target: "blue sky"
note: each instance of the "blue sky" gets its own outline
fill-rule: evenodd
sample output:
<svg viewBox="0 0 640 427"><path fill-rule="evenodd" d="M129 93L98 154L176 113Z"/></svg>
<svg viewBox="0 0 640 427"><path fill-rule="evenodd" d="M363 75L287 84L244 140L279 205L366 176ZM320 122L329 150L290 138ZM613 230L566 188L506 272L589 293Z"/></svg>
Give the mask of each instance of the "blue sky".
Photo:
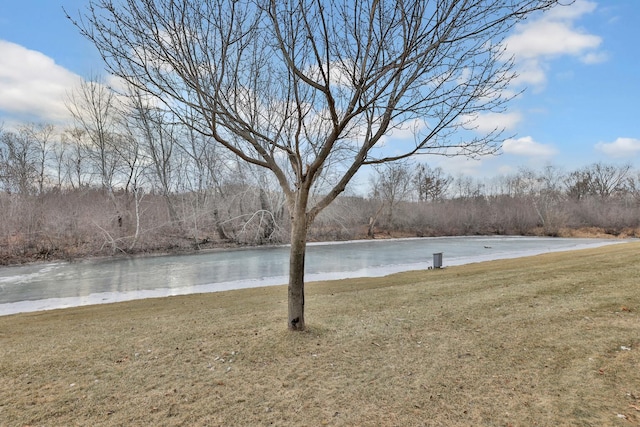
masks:
<svg viewBox="0 0 640 427"><path fill-rule="evenodd" d="M549 163L569 171L600 161L609 164L629 163L640 170L640 24L640 0L577 0L573 5L532 17L515 28L507 41L509 51L516 55L519 78L513 89L518 90L526 87L525 93L509 103L507 114L479 116L477 123L480 129L502 124L514 138L504 141L501 155L474 161L463 158L424 158L419 160L441 167L454 176L461 174L478 177L516 172L519 167L541 168ZM79 35L78 30L64 17L63 7L73 15L87 6L89 0L0 0L0 122L6 130L17 123L38 122L62 124L69 118L64 103L65 95L79 79L104 74L100 58L93 46ZM394 143L392 135L387 142Z"/></svg>

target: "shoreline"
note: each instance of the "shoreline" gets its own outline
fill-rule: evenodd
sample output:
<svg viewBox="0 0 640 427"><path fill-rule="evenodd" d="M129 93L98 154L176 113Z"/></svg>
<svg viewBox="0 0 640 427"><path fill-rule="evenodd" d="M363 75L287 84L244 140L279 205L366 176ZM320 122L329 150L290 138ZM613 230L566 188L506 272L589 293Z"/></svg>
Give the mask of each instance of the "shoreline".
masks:
<svg viewBox="0 0 640 427"><path fill-rule="evenodd" d="M97 292L81 296L37 299L12 302L0 304L0 316L5 316L22 313L30 313L93 305L108 304L128 301L168 297L182 295L212 293L250 288L286 286L287 276L272 276L259 279L249 279L175 287L163 287L151 289L111 292ZM600 239L602 242L593 242L571 247L549 248L511 252L483 254L448 259L443 268L508 259L524 258L548 253L565 252L594 248L621 243L632 242L634 239ZM382 267L366 267L358 270L314 273L306 273L306 283L349 279L380 277L410 271L423 271L431 269L431 262L386 265ZM442 238L450 239L461 238L528 238L537 239L542 237L528 236L447 236ZM314 242L311 246L363 243L368 241L357 240L346 242ZM101 259L82 260L82 262L118 261L118 259L108 257ZM403 238L399 239L384 239L379 241L404 240L420 240L426 238ZM222 248L189 255L197 255L224 251ZM231 251L246 249L269 249L263 246L254 248L235 248ZM165 255L156 254L151 257L160 257ZM170 254L167 256L179 256L182 254ZM559 238L546 237L546 239L563 239Z"/></svg>
<svg viewBox="0 0 640 427"><path fill-rule="evenodd" d="M57 252L48 253L44 258L36 254L29 254L5 256L0 263L0 268L25 266L59 262L76 263L110 260L145 258L164 256L192 255L228 251L288 246L288 242L259 245L246 245L221 241L217 242L211 241L198 248L182 246L167 247L154 249L141 249L129 253L119 252L110 254L90 253L74 253L74 255L57 254ZM350 242L380 242L401 239L474 237L509 237L513 236L522 237L553 238L583 238L619 240L639 238L640 230L631 230L617 234L606 233L605 229L594 227L573 228L562 229L555 235L546 234L537 229L525 234L436 235L420 236L403 232L391 232L379 230L373 238L363 235L347 240L309 240L307 245L330 244L340 244Z"/></svg>

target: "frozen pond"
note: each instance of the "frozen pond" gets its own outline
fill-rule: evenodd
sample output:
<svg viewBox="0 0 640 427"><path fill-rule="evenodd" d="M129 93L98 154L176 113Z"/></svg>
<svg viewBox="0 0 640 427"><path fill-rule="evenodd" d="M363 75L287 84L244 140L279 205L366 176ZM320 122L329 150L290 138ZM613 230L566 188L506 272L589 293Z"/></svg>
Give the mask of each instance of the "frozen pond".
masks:
<svg viewBox="0 0 640 427"><path fill-rule="evenodd" d="M285 284L288 279L288 246L201 253L192 255L125 258L64 263L39 264L0 268L0 315L146 298ZM443 267L488 260L519 257L549 252L570 250L616 243L621 240L514 237L455 237L403 239L310 244L307 250L306 269L306 281L344 278L381 276L402 271L426 269L432 266L433 253L443 253Z"/></svg>

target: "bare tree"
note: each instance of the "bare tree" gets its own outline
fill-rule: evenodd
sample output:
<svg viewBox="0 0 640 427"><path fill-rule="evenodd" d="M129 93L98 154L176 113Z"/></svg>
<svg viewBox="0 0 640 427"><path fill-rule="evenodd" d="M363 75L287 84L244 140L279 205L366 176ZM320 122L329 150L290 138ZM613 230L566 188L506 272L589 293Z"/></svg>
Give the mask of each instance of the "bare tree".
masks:
<svg viewBox="0 0 640 427"><path fill-rule="evenodd" d="M566 191L569 196L577 200L583 199L587 196L597 196L604 199L618 193L624 192L631 172L631 164L626 164L621 166L607 165L599 162L575 171L569 174L565 180Z"/></svg>
<svg viewBox="0 0 640 427"><path fill-rule="evenodd" d="M77 88L69 94L66 104L67 108L72 115L78 127L83 130L90 143L86 145L87 151L93 161L99 175L103 190L112 191L114 176L117 164L117 154L113 151L116 143L116 131L118 116L118 112L116 104L116 94L98 79L94 78L88 81L83 80Z"/></svg>
<svg viewBox="0 0 640 427"><path fill-rule="evenodd" d="M445 196L448 189L453 180L453 177L445 173L441 167L432 168L427 164L420 164L417 169L414 175L414 183L418 193L418 201L435 201L442 200Z"/></svg>
<svg viewBox="0 0 640 427"><path fill-rule="evenodd" d="M64 159L65 174L68 178L71 188L78 189L89 185L90 181L90 174L86 165L87 161L86 132L82 129L75 127L64 130L66 131L61 135L62 153L57 155Z"/></svg>
<svg viewBox="0 0 640 427"><path fill-rule="evenodd" d="M547 164L542 170L540 174L541 192L554 195L554 197L559 197L562 192L562 183L565 175L564 171L560 168L551 164Z"/></svg>
<svg viewBox="0 0 640 427"><path fill-rule="evenodd" d="M564 180L564 184L566 188L566 195L575 200L581 200L590 194L590 185L592 179L589 171L585 169L581 169L572 172L567 175Z"/></svg>
<svg viewBox="0 0 640 427"><path fill-rule="evenodd" d="M538 190L533 200L534 206L539 218L542 227L547 235L557 235L561 228L565 226L568 218L563 208L563 203L565 198L561 188L564 175L563 171L559 168L552 165L547 165L542 170L537 180L539 185Z"/></svg>
<svg viewBox="0 0 640 427"><path fill-rule="evenodd" d="M21 127L21 132L25 134L25 137L31 141L35 152L36 181L38 192L42 194L45 186L45 182L48 180L47 171L51 148L55 134L55 129L53 125L41 123L39 124L29 124Z"/></svg>
<svg viewBox="0 0 640 427"><path fill-rule="evenodd" d="M62 189L66 181L69 181L69 176L68 171L65 167L69 149L67 139L65 138L63 132L54 143L51 150L53 162L52 169L55 171L54 184L57 189Z"/></svg>
<svg viewBox="0 0 640 427"><path fill-rule="evenodd" d="M634 175L632 172L627 180L627 185L629 193L631 197L634 201L636 205L640 206L640 171L636 171Z"/></svg>
<svg viewBox="0 0 640 427"><path fill-rule="evenodd" d="M454 198L465 199L474 199L483 197L485 192L483 183L471 177L460 174L453 181L452 185L453 189L452 190Z"/></svg>
<svg viewBox="0 0 640 427"><path fill-rule="evenodd" d="M153 175L167 206L170 220L175 223L178 219L176 210L171 196L173 185L173 168L172 155L175 143L175 131L174 127L161 109L153 106L139 90L133 89L129 95L130 103L125 112L125 118L132 139L140 139L144 148L137 147L146 153L146 157L149 161Z"/></svg>
<svg viewBox="0 0 640 427"><path fill-rule="evenodd" d="M562 172L551 165L545 167L541 173L529 168L522 167L516 174L505 178L509 197L518 201L516 205L517 209L525 211L534 211L538 219L537 224L549 235L557 234L560 228L564 223L566 218L559 205L562 199L560 188L562 181ZM520 221L520 230L531 228L527 221ZM524 212L520 215L515 215L521 218L529 218L528 212Z"/></svg>
<svg viewBox="0 0 640 427"><path fill-rule="evenodd" d="M364 165L398 160L418 153L477 156L495 152L502 130L476 137L458 130L475 128L466 118L486 111L501 112L507 99L504 90L514 77L511 59L503 57L505 49L501 42L511 26L536 11L552 8L559 0L513 0L500 2L484 0L393 1L253 0L91 0L86 14L73 21L84 35L97 46L110 72L157 98L179 118L194 111L198 114L197 131L212 138L243 160L272 171L286 197L291 223L288 328L304 330L304 272L307 230L319 213L343 192L357 171ZM413 129L414 142L389 150L382 138L394 129ZM327 170L341 170L331 181L320 179ZM321 183L320 197L310 197Z"/></svg>
<svg viewBox="0 0 640 427"><path fill-rule="evenodd" d="M506 194L512 197L522 198L535 196L539 191L539 179L537 173L533 169L522 167L515 174L506 177L508 193Z"/></svg>
<svg viewBox="0 0 640 427"><path fill-rule="evenodd" d="M23 194L31 194L42 190L42 184L44 180L44 160L46 156L46 150L41 150L41 142L34 138L36 130L36 125L22 125L14 132L3 132L0 136L0 177L4 183L6 190Z"/></svg>
<svg viewBox="0 0 640 427"><path fill-rule="evenodd" d="M602 164L602 161L594 164L589 168L592 179L591 186L592 187L591 192L596 195L602 198L606 198L616 194L624 192L631 169L631 164L626 164L619 166Z"/></svg>
<svg viewBox="0 0 640 427"><path fill-rule="evenodd" d="M396 162L394 163L387 163L382 166L375 167L375 174L372 178L371 185L372 199L377 200L379 205L375 213L369 220L368 237L374 237L374 228L380 214L386 209L387 215L387 224L393 228L393 218L394 207L400 202L407 199L412 190L411 185L413 177L410 171L410 165L405 162Z"/></svg>

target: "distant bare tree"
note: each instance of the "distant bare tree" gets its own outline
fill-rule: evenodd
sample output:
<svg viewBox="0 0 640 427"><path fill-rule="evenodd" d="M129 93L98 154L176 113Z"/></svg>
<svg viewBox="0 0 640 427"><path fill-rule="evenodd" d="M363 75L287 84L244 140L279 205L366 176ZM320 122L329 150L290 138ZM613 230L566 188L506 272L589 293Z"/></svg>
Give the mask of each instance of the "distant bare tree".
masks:
<svg viewBox="0 0 640 427"><path fill-rule="evenodd" d="M44 180L46 152L41 144L47 144L35 138L37 125L23 125L13 132L3 132L0 136L0 176L7 191L15 192L26 195L41 191Z"/></svg>
<svg viewBox="0 0 640 427"><path fill-rule="evenodd" d="M552 165L546 165L542 170L540 174L541 191L548 194L553 194L559 197L562 192L563 178L564 180L565 175L564 171L560 168L556 166Z"/></svg>
<svg viewBox="0 0 640 427"><path fill-rule="evenodd" d="M83 80L77 88L69 94L66 104L67 108L72 115L78 128L84 130L85 135L89 142L86 146L87 151L99 175L102 188L112 192L117 163L117 154L113 151L116 143L116 132L118 124L118 115L116 94L97 78L87 81Z"/></svg>
<svg viewBox="0 0 640 427"><path fill-rule="evenodd" d="M539 187L533 201L543 229L547 235L557 235L561 227L565 226L569 217L563 207L566 198L562 191L562 183L564 178L564 174L561 169L551 165L547 165L543 169L538 179Z"/></svg>
<svg viewBox="0 0 640 427"><path fill-rule="evenodd" d="M432 168L427 164L419 164L413 178L415 186L417 190L419 201L435 201L442 200L445 196L454 178L450 175L446 174L441 167Z"/></svg>
<svg viewBox="0 0 640 427"><path fill-rule="evenodd" d="M87 145L86 138L86 131L77 127L73 127L65 130L61 137L61 144L66 147L59 149L64 151L59 155L63 158L65 163L64 167L66 170L65 174L68 178L71 188L78 189L89 185L91 181L88 163Z"/></svg>
<svg viewBox="0 0 640 427"><path fill-rule="evenodd" d="M546 166L540 174L532 169L523 167L514 175L506 178L509 183L509 197L518 199L519 203L518 209L526 211L533 211L538 218L537 223L548 235L553 235L558 233L560 227L564 224L566 216L560 206L563 196L561 190L563 176L561 171L551 166ZM530 229L531 225L526 221L520 221L519 232ZM527 212L518 215L522 218L527 218Z"/></svg>
<svg viewBox="0 0 640 427"><path fill-rule="evenodd" d="M508 195L512 197L531 197L537 194L539 191L540 182L537 173L533 169L521 167L518 172L506 178L508 185Z"/></svg>
<svg viewBox="0 0 640 427"><path fill-rule="evenodd" d="M387 224L393 228L393 217L394 207L400 202L408 199L412 189L411 185L413 177L410 171L410 166L405 162L395 162L382 165L375 168L375 173L371 181L371 188L372 198L378 201L379 206L374 215L370 218L368 234L369 237L374 237L374 228L380 214L386 209L387 215Z"/></svg>
<svg viewBox="0 0 640 427"><path fill-rule="evenodd" d="M176 127L170 121L164 111L152 105L144 94L133 87L129 96L130 103L125 110L125 118L132 139L140 138L142 147L138 146L138 154L142 156L141 150L149 162L154 177L152 181L156 182L162 195L166 202L170 220L175 223L178 218L171 194L174 187L173 176L174 172L172 158L176 137Z"/></svg>
<svg viewBox="0 0 640 427"><path fill-rule="evenodd" d="M573 198L579 200L587 196L598 196L602 198L606 198L619 192L624 192L632 166L628 164L620 166L608 165L598 162L570 173L565 181L568 195Z"/></svg>
<svg viewBox="0 0 640 427"><path fill-rule="evenodd" d="M50 153L52 149L53 142L55 135L55 127L50 124L39 123L41 124L29 124L21 127L21 132L32 142L35 151L36 169L36 182L39 194L42 194L48 177L47 172Z"/></svg>
<svg viewBox="0 0 640 427"><path fill-rule="evenodd" d="M629 190L631 196L637 205L640 206L640 171L635 171L635 174L630 174L627 180L627 186Z"/></svg>
<svg viewBox="0 0 640 427"><path fill-rule="evenodd" d="M53 163L52 169L55 171L54 182L54 186L59 189L61 189L66 185L69 180L68 172L65 166L69 147L66 138L63 137L64 134L60 134L52 147L51 152Z"/></svg>
<svg viewBox="0 0 640 427"><path fill-rule="evenodd" d="M193 191L204 196L207 190L211 188L218 192L221 190L221 185L217 178L218 174L211 174L218 164L215 155L211 155L210 151L215 151L214 144L211 143L211 138L196 132L188 126L184 126L177 137L176 142L184 158L181 164L182 177L181 186L182 189ZM211 165L208 160L211 158L214 160Z"/></svg>
<svg viewBox="0 0 640 427"><path fill-rule="evenodd" d="M471 177L460 174L453 180L452 185L453 198L467 199L471 199L480 197L484 196L484 184L477 180Z"/></svg>
<svg viewBox="0 0 640 427"><path fill-rule="evenodd" d="M567 196L575 200L581 200L590 194L591 188L591 176L589 170L581 169L569 173L565 178L564 183Z"/></svg>
<svg viewBox="0 0 640 427"><path fill-rule="evenodd" d="M119 182L126 193L134 192L136 187L140 187L143 183L147 181L145 172L148 168L148 164L145 161L142 144L132 129L124 125L122 131L112 135L113 144L112 149L115 156L115 171L120 179Z"/></svg>
<svg viewBox="0 0 640 427"><path fill-rule="evenodd" d="M630 176L631 166L630 164L626 164L618 166L612 165L608 165L598 162L589 167L591 179L591 192L596 195L605 198L619 193L624 192L628 177Z"/></svg>
<svg viewBox="0 0 640 427"><path fill-rule="evenodd" d="M304 272L307 230L318 214L343 192L358 170L364 165L400 160L418 153L477 156L495 152L501 136L500 128L482 137L456 131L475 128L466 118L487 111L502 111L506 100L504 90L513 78L511 58L505 58L502 41L509 28L532 13L555 6L559 0L516 0L504 1L470 0L406 1L376 0L352 1L296 0L279 2L275 0L91 0L86 15L73 22L99 50L110 72L158 99L179 118L197 112L196 131L211 138L243 160L273 172L286 198L292 227L290 252L288 328L304 330ZM390 150L382 142L385 135L398 128L413 130L415 143ZM322 197L310 197L321 183ZM326 171L338 169L342 172L326 176Z"/></svg>

